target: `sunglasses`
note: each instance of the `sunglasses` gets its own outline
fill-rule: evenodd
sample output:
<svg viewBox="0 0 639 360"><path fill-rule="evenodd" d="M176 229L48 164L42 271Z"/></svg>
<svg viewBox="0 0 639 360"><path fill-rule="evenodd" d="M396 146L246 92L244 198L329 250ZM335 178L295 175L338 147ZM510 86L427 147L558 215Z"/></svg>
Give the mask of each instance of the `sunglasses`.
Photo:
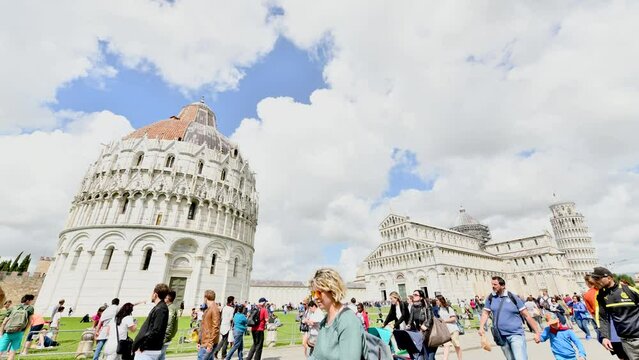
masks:
<svg viewBox="0 0 639 360"><path fill-rule="evenodd" d="M413 297L421 297L420 294L413 294Z"/></svg>
<svg viewBox="0 0 639 360"><path fill-rule="evenodd" d="M320 290L315 290L311 292L311 297L319 299L320 298L321 298L322 291Z"/></svg>

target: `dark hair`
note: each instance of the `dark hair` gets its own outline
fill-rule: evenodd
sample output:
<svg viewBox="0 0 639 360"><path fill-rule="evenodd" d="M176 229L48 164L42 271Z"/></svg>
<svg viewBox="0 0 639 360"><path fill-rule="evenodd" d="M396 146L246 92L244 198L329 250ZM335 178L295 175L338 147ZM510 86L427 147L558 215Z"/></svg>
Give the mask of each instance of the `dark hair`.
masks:
<svg viewBox="0 0 639 360"><path fill-rule="evenodd" d="M356 299L355 298L351 298L351 301L350 299L351 303L355 304L356 303Z"/></svg>
<svg viewBox="0 0 639 360"><path fill-rule="evenodd" d="M505 281L502 277L498 276L493 276L492 279L493 280L499 281L498 282L500 286L505 286Z"/></svg>
<svg viewBox="0 0 639 360"><path fill-rule="evenodd" d="M534 299L530 294L527 298L527 301L534 301Z"/></svg>
<svg viewBox="0 0 639 360"><path fill-rule="evenodd" d="M426 302L425 295L424 291L420 289L416 289L418 290L414 290L413 293L416 292L418 292L421 299L422 306L426 306Z"/></svg>
<svg viewBox="0 0 639 360"><path fill-rule="evenodd" d="M576 297L578 302L582 301L581 300L581 297L580 296L575 294L575 295L572 296L575 297Z"/></svg>
<svg viewBox="0 0 639 360"><path fill-rule="evenodd" d="M64 306L60 306L57 311L58 312L63 312L65 308Z"/></svg>
<svg viewBox="0 0 639 360"><path fill-rule="evenodd" d="M167 294L167 296L170 302L172 302L175 300L177 293L176 295L176 291L172 290L170 290Z"/></svg>
<svg viewBox="0 0 639 360"><path fill-rule="evenodd" d="M365 311L365 309L363 303L359 303L355 306L358 308L361 308L364 313Z"/></svg>
<svg viewBox="0 0 639 360"><path fill-rule="evenodd" d="M23 296L21 300L21 303L25 303L25 302L34 300L35 296L31 294L27 294Z"/></svg>
<svg viewBox="0 0 639 360"><path fill-rule="evenodd" d="M436 299L439 300L442 306L442 307L447 308L450 306L447 300L441 295L436 295Z"/></svg>
<svg viewBox="0 0 639 360"><path fill-rule="evenodd" d="M310 307L317 307L317 304L312 300L308 302L307 306Z"/></svg>
<svg viewBox="0 0 639 360"><path fill-rule="evenodd" d="M63 305L65 302L64 298L63 300L62 298L59 302L60 305Z"/></svg>
<svg viewBox="0 0 639 360"><path fill-rule="evenodd" d="M168 286L169 285L163 284L165 283L160 283L155 286L154 291L158 296L158 297L160 300L164 300L170 290Z"/></svg>
<svg viewBox="0 0 639 360"><path fill-rule="evenodd" d="M133 308L135 306L131 303L125 303L120 309L117 313L115 317L116 321L116 325L120 325L123 318L132 314Z"/></svg>
<svg viewBox="0 0 639 360"><path fill-rule="evenodd" d="M118 298L114 298L111 303L112 305L116 305L116 306L120 304L120 299Z"/></svg>
<svg viewBox="0 0 639 360"><path fill-rule="evenodd" d="M240 305L236 307L236 309L235 313L239 313L243 314L245 310L245 306L242 304L240 304Z"/></svg>
<svg viewBox="0 0 639 360"><path fill-rule="evenodd" d="M231 296L227 297L227 305L233 303L235 299L234 296Z"/></svg>

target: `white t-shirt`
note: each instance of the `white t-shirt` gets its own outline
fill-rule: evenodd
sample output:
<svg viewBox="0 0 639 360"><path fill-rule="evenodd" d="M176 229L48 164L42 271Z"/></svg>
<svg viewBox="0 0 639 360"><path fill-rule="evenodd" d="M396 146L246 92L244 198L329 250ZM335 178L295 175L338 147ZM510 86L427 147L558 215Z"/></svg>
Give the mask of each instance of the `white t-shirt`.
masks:
<svg viewBox="0 0 639 360"><path fill-rule="evenodd" d="M231 324L234 314L234 308L230 306L227 305L222 308L221 315L220 334L225 335L229 332L231 328Z"/></svg>
<svg viewBox="0 0 639 360"><path fill-rule="evenodd" d="M537 307L536 303L533 301L526 301L525 304L526 307L528 312L532 317L534 313L534 309L538 308Z"/></svg>
<svg viewBox="0 0 639 360"><path fill-rule="evenodd" d="M108 327L108 337L107 341L105 345L105 354L112 354L116 353L118 341L116 340L116 336L119 335L119 340L125 340L127 337L129 328L135 324L134 318L130 315L123 318L119 326L117 326L117 333L116 330L115 321L111 321Z"/></svg>
<svg viewBox="0 0 639 360"><path fill-rule="evenodd" d="M115 318L115 314L116 315L118 310L118 306L113 304L112 304L103 312L99 320L103 323L102 328L99 335L97 339L102 340L107 339L108 336L107 327L108 326L110 321Z"/></svg>
<svg viewBox="0 0 639 360"><path fill-rule="evenodd" d="M54 316L51 322L50 327L58 328L59 326L59 322L62 315L62 313L61 312L57 312Z"/></svg>
<svg viewBox="0 0 639 360"><path fill-rule="evenodd" d="M314 312L308 311L306 318L314 322L314 325L309 325L309 336L318 336L321 321L324 319L325 315L323 311L318 308Z"/></svg>
<svg viewBox="0 0 639 360"><path fill-rule="evenodd" d="M446 321L450 319L451 317L455 316L454 310L451 308L443 308L443 307L439 309L439 315L442 321ZM455 331L459 331L459 329L456 324L457 323L445 323L448 329L451 333Z"/></svg>

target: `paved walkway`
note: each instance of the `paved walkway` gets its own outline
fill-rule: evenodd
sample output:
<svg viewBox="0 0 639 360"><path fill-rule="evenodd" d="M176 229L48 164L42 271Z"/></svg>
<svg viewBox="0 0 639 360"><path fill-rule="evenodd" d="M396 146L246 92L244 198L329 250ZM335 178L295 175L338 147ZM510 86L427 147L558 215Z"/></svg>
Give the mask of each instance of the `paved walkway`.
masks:
<svg viewBox="0 0 639 360"><path fill-rule="evenodd" d="M476 331L470 331L465 335L461 336L461 339L464 359L477 360L500 360L505 359L499 347L493 346L492 351L488 352L480 348L480 339ZM272 348L265 348L263 352L262 360L297 360L304 359L302 347L298 346L291 346ZM529 360L555 360L550 350L549 342L539 344L535 344L532 334L527 332ZM590 340L586 341L582 332L577 331L578 336L584 345L589 359L604 360L609 359L613 360L617 357L613 357L595 340ZM196 354L184 357L171 357L171 360L191 360L196 359ZM436 359L443 359L443 348L437 352ZM451 348L450 360L456 360L456 356ZM246 348L245 354L249 351ZM233 358L238 359L235 355Z"/></svg>

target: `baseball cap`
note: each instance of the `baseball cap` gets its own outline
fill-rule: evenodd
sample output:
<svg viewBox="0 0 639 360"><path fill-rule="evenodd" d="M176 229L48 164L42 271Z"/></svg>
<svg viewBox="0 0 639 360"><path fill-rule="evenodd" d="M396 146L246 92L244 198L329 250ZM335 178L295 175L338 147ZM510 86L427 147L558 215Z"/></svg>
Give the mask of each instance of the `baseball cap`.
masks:
<svg viewBox="0 0 639 360"><path fill-rule="evenodd" d="M594 278L600 278L605 277L612 276L612 274L607 268L603 267L595 267L592 273L590 273L590 276Z"/></svg>
<svg viewBox="0 0 639 360"><path fill-rule="evenodd" d="M267 302L267 299L263 297L261 297L258 302L260 303L264 303Z"/></svg>

